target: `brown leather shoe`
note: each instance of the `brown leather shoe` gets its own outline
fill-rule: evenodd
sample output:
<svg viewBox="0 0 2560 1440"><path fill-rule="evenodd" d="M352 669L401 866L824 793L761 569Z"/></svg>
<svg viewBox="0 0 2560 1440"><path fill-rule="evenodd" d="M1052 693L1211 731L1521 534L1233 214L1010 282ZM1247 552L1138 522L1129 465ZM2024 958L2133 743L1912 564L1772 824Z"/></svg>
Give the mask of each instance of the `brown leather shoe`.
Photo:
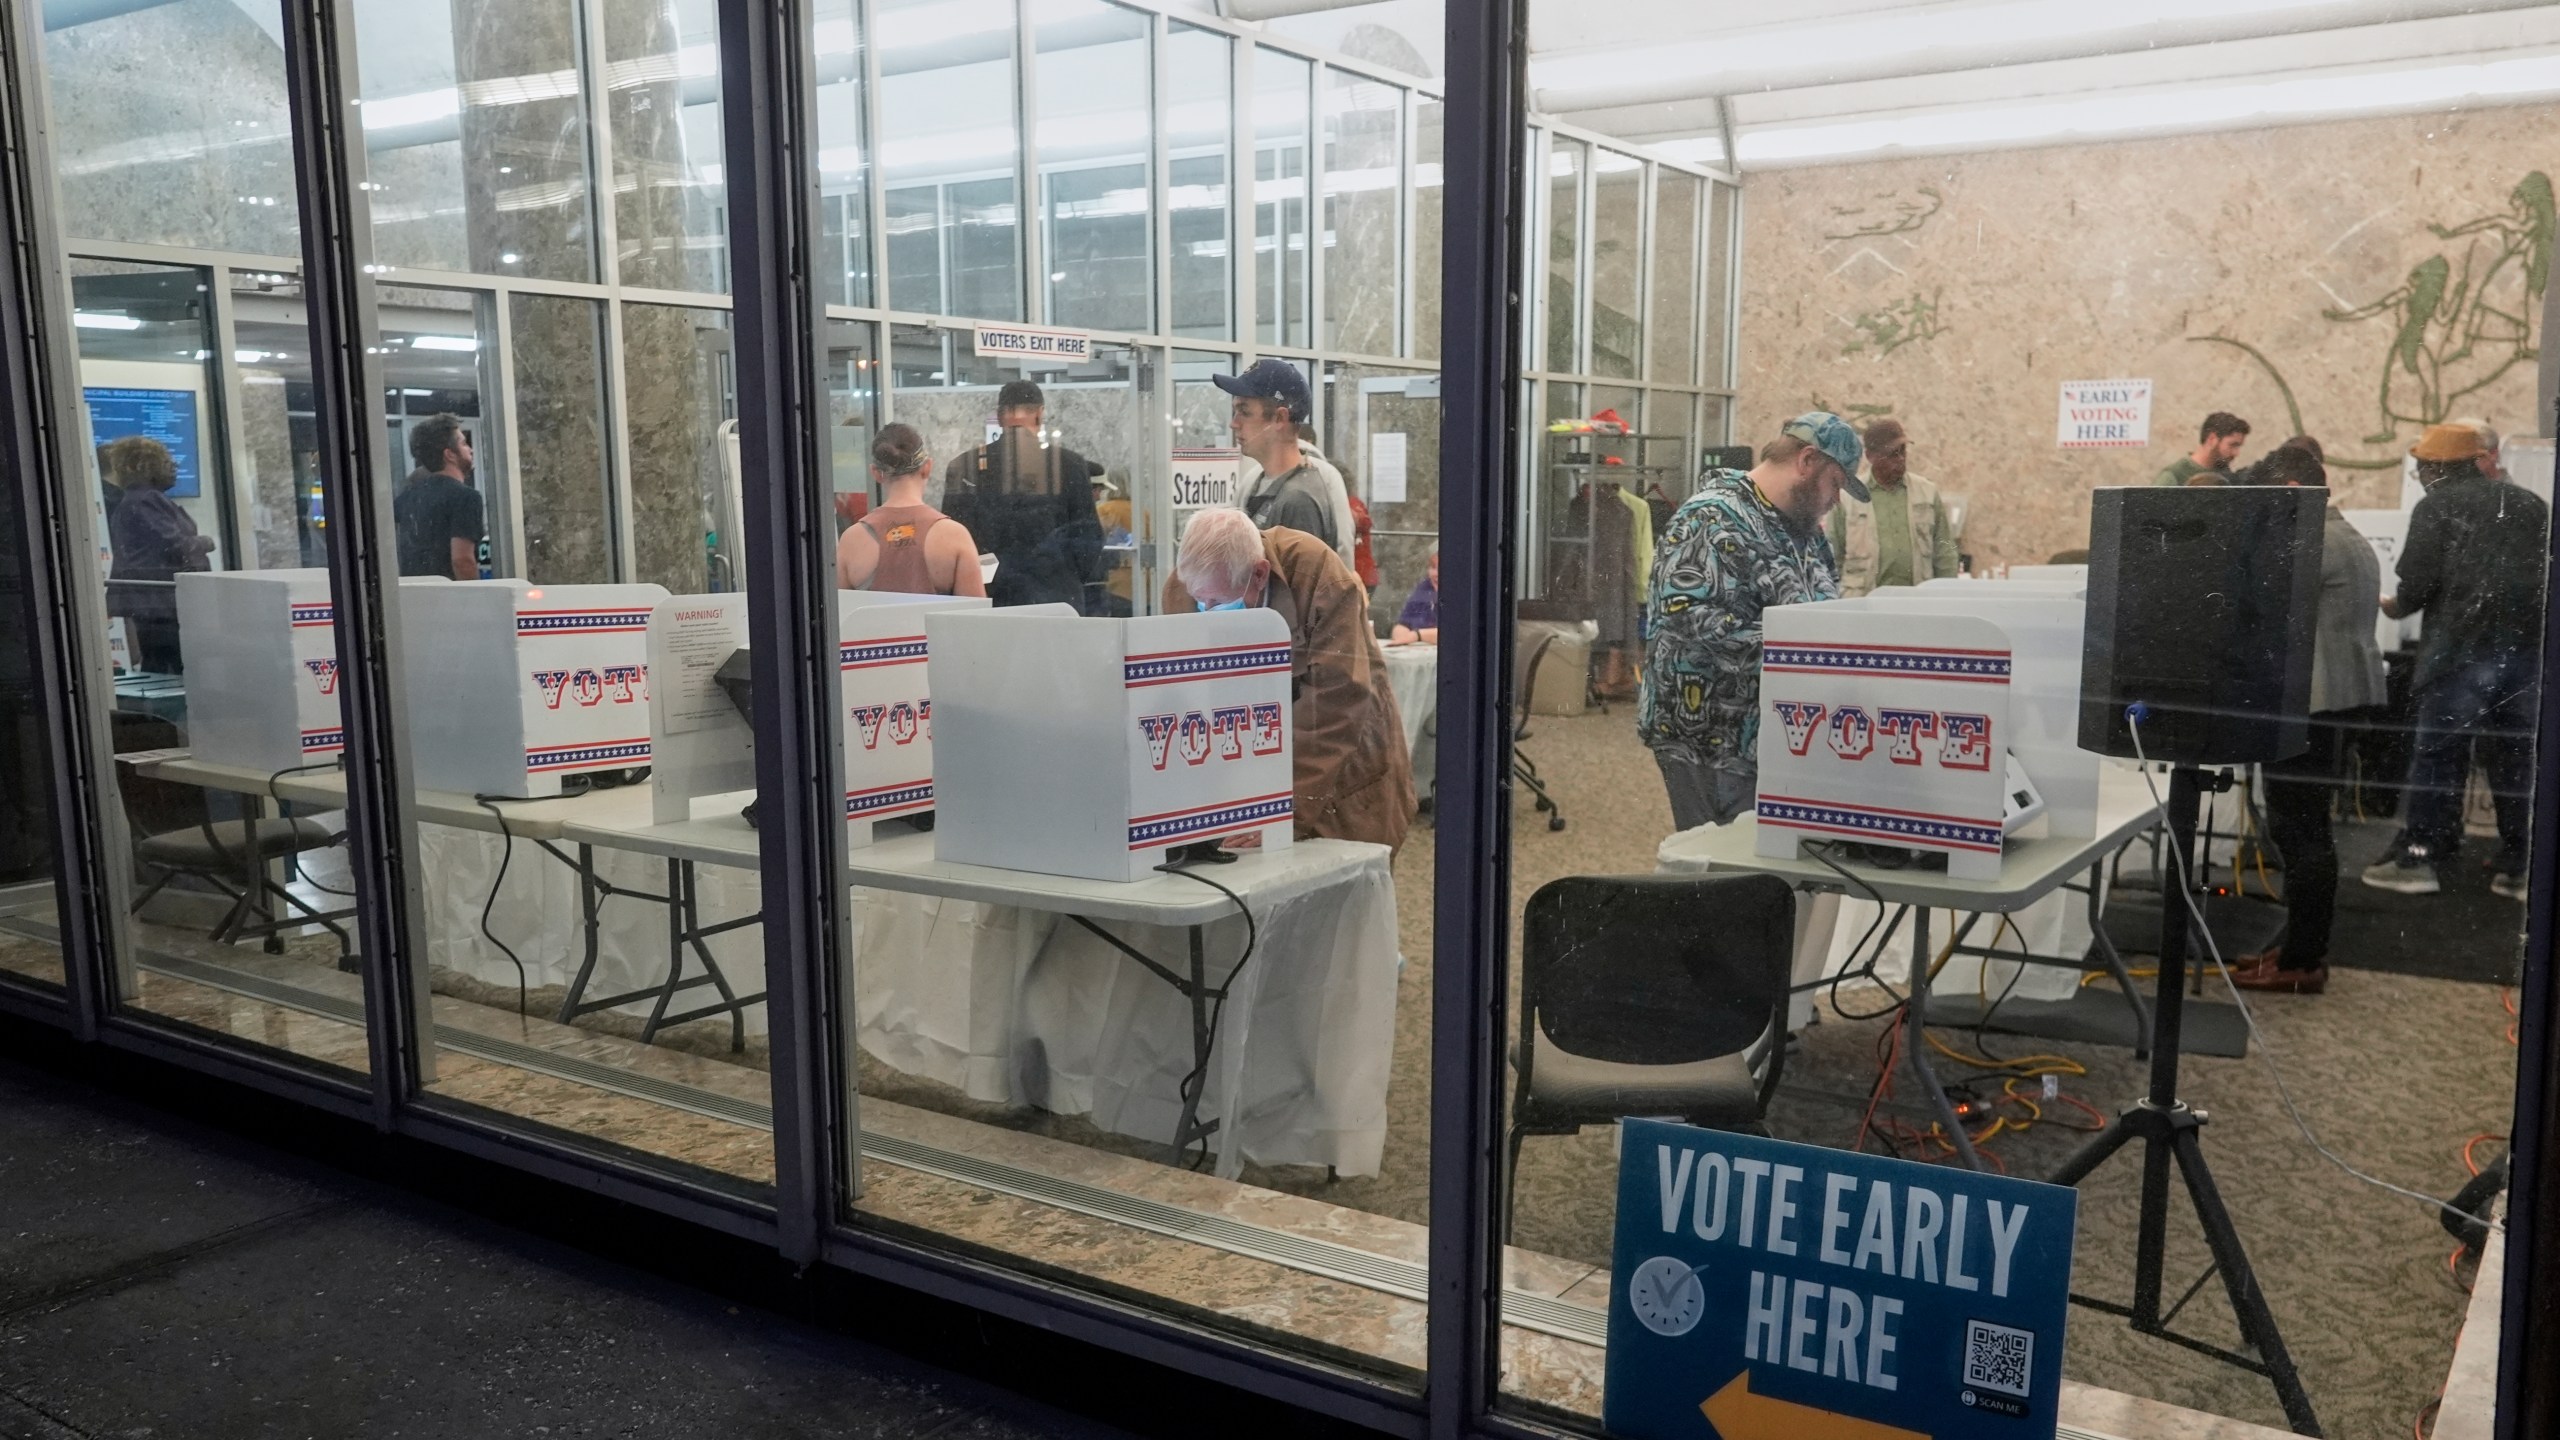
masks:
<svg viewBox="0 0 2560 1440"><path fill-rule="evenodd" d="M2231 979L2236 988L2267 993L2316 995L2324 992L2329 975L2328 967L2321 963L2305 969L2286 969L2270 965L2264 968L2243 972L2234 970Z"/></svg>
<svg viewBox="0 0 2560 1440"><path fill-rule="evenodd" d="M2278 966L2283 951L2280 943L2261 952L2232 957L2227 963L2229 970L2236 977L2245 973L2272 970Z"/></svg>

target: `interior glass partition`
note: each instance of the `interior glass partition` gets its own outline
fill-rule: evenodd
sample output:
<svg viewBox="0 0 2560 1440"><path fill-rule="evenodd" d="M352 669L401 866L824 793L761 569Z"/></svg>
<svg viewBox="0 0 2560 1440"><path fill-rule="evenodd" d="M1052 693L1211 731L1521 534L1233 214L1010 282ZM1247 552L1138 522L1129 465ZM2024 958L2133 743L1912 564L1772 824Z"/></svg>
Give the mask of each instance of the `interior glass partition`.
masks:
<svg viewBox="0 0 2560 1440"><path fill-rule="evenodd" d="M1310 344L1310 296L1313 274L1309 228L1312 64L1263 46L1253 50L1251 109L1255 147L1253 200L1255 220L1255 335L1263 344L1292 347Z"/></svg>
<svg viewBox="0 0 2560 1440"><path fill-rule="evenodd" d="M1658 383L1691 384L1699 378L1698 330L1700 209L1702 191L1709 182L1663 165L1653 168L1653 229L1646 255L1648 288L1650 378Z"/></svg>
<svg viewBox="0 0 2560 1440"><path fill-rule="evenodd" d="M1323 74L1324 175L1323 248L1325 303L1324 348L1361 354L1398 354L1403 309L1401 287L1404 90L1351 72L1328 67Z"/></svg>
<svg viewBox="0 0 2560 1440"><path fill-rule="evenodd" d="M1590 266L1590 371L1597 375L1631 378L1641 375L1645 358L1643 346L1644 217L1646 164L1634 156L1604 148L1597 150L1593 166L1593 208Z"/></svg>
<svg viewBox="0 0 2560 1440"><path fill-rule="evenodd" d="M1011 6L971 0L884 0L873 8L880 54L880 166L886 191L890 308L911 312L1019 320L1024 315L1015 18Z"/></svg>
<svg viewBox="0 0 2560 1440"><path fill-rule="evenodd" d="M625 285L715 293L727 291L725 190L723 186L715 3L710 0L609 0L598 9L604 29L603 111L611 136L616 264Z"/></svg>
<svg viewBox="0 0 2560 1440"><path fill-rule="evenodd" d="M1223 34L1173 23L1166 37L1168 192L1170 208L1172 309L1168 329L1178 337L1223 340L1235 337L1234 264L1232 201L1235 43Z"/></svg>
<svg viewBox="0 0 2560 1440"><path fill-rule="evenodd" d="M582 29L576 0L545 0L491 7L464 0L429 0L425 4L364 0L355 6L356 50L379 264L573 281L598 279L586 102L580 77ZM636 187L637 200L655 202L654 188ZM297 253L291 244L265 253Z"/></svg>
<svg viewBox="0 0 2560 1440"><path fill-rule="evenodd" d="M820 275L821 293L829 304L865 306L874 305L871 141L865 121L865 63L860 8L849 0L822 0L814 6L813 58L816 62L821 218L820 234L825 256Z"/></svg>
<svg viewBox="0 0 2560 1440"><path fill-rule="evenodd" d="M1041 168L1040 187L1047 318L1053 324L1137 333L1155 330L1153 167L1150 154L1153 79L1149 21L1142 12L1094 0L1041 6L1034 20L1035 76L1039 110L1033 134Z"/></svg>
<svg viewBox="0 0 2560 1440"><path fill-rule="evenodd" d="M1546 369L1567 373L1579 371L1582 318L1581 271L1584 175L1588 146L1553 134L1548 141L1543 230L1546 237L1544 274L1545 292L1544 322Z"/></svg>

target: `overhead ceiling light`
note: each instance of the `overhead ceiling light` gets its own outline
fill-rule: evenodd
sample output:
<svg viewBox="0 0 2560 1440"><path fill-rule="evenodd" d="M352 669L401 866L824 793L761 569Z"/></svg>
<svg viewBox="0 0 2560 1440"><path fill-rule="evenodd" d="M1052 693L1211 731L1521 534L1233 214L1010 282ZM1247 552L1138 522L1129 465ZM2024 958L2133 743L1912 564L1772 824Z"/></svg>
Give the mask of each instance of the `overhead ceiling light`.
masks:
<svg viewBox="0 0 2560 1440"><path fill-rule="evenodd" d="M258 363L266 358L266 352L254 349L235 349L234 358L236 363L247 364Z"/></svg>
<svg viewBox="0 0 2560 1440"><path fill-rule="evenodd" d="M1746 129L1736 139L1737 161L1746 169L1855 158L1897 151L1945 153L2166 133L2219 130L2386 113L2455 108L2467 103L2507 103L2560 95L2560 53L2465 64L2360 69L2323 75L2245 80L2187 87L2151 88L2057 100Z"/></svg>
<svg viewBox="0 0 2560 1440"><path fill-rule="evenodd" d="M410 340L411 349L418 350L461 352L475 352L479 346L477 340L470 337L429 334L416 336Z"/></svg>
<svg viewBox="0 0 2560 1440"><path fill-rule="evenodd" d="M90 312L75 312L73 317L76 328L127 332L139 330L145 326L143 321L122 313Z"/></svg>

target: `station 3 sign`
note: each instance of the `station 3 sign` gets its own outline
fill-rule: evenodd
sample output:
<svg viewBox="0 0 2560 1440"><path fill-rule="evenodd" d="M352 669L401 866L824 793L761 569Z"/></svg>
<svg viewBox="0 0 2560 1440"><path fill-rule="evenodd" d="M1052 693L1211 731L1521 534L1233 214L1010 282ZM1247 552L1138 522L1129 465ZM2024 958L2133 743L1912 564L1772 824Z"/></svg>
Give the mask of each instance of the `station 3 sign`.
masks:
<svg viewBox="0 0 2560 1440"><path fill-rule="evenodd" d="M1627 1440L2053 1440L2078 1196L2065 1187L1641 1119L1623 1124L1608 1340L1604 1425Z"/></svg>

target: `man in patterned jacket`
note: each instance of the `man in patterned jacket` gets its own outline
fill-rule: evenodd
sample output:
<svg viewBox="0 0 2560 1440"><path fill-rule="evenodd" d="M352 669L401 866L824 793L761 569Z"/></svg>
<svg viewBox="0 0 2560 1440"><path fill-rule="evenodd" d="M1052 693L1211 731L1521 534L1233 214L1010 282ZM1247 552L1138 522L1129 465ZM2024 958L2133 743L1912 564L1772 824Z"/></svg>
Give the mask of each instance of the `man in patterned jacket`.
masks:
<svg viewBox="0 0 2560 1440"><path fill-rule="evenodd" d="M1648 591L1647 663L1639 703L1639 732L1662 770L1677 828L1726 823L1755 804L1763 609L1771 606L1837 598L1839 572L1822 524L1844 491L1862 502L1869 494L1857 473L1864 451L1857 433L1836 414L1814 410L1787 422L1750 471L1711 470L1658 536Z"/></svg>

